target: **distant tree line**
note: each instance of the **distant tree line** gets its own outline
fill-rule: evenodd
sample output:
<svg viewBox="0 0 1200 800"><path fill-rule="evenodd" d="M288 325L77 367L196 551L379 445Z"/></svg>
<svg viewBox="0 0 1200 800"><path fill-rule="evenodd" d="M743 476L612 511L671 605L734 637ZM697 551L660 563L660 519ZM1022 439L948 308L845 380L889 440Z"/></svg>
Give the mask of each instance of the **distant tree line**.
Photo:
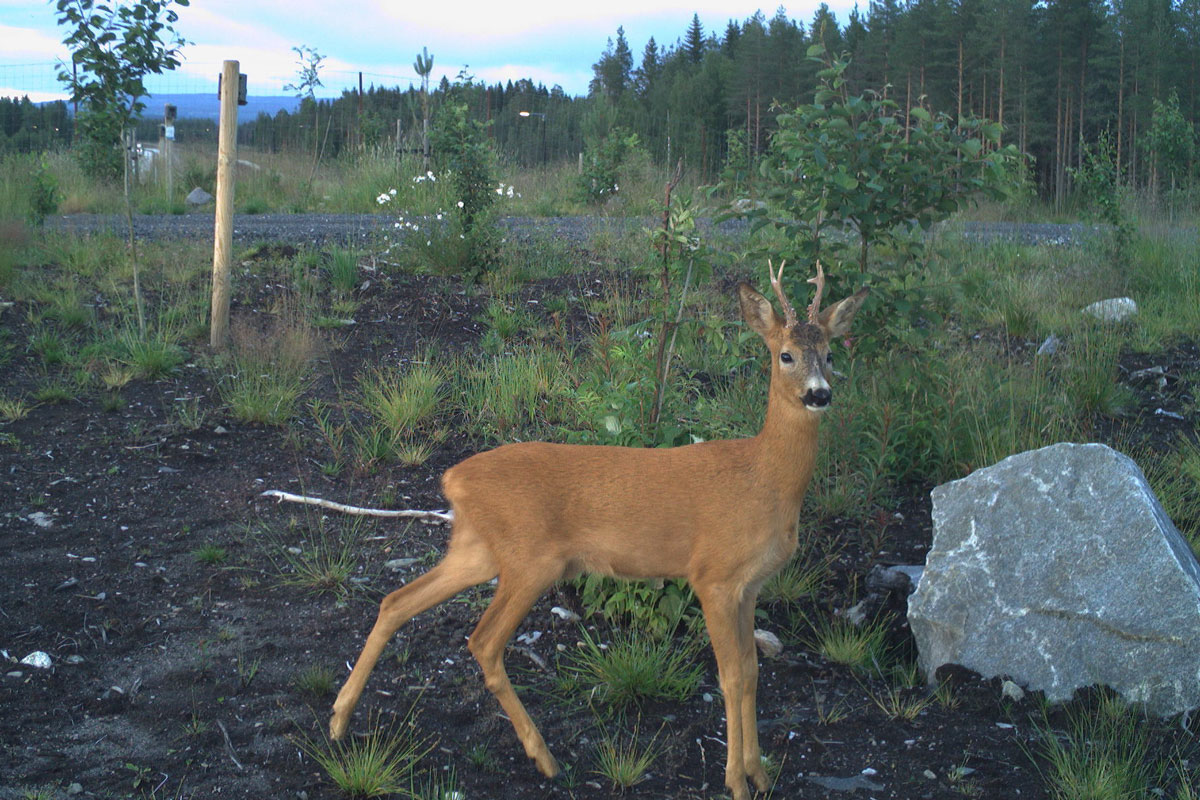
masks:
<svg viewBox="0 0 1200 800"><path fill-rule="evenodd" d="M59 101L42 104L34 104L27 95L21 98L0 97L0 153L13 152L36 152L68 145L72 139L73 122L65 102Z"/></svg>
<svg viewBox="0 0 1200 800"><path fill-rule="evenodd" d="M752 166L768 145L778 107L811 100L821 65L805 57L810 44L823 42L828 52L852 58L848 78L854 91L877 89L906 109L914 107L997 120L1006 128L1004 140L1031 154L1036 184L1045 195L1059 198L1070 191L1074 173L1103 136L1124 182L1144 187L1187 184L1196 174L1194 122L1200 112L1200 0L873 0L864 16L856 9L842 26L823 3L808 24L789 18L781 8L771 19L759 13L741 22L730 20L723 31L706 31L696 15L674 45L648 41L637 60L621 28L595 62L588 96L579 98L525 80L493 85L472 84L464 93L476 118L490 120L490 132L502 156L523 165L574 157L618 127L637 134L642 146L660 163L683 158L688 167L711 179L732 159L744 159ZM303 130L308 113L264 115L242 127L242 142L271 150L311 144L313 135L325 138L327 154L384 142L414 147L405 137L419 129L420 110L417 89L371 89L360 98L354 91L328 102L327 131ZM445 79L433 93L435 110L451 86Z"/></svg>
<svg viewBox="0 0 1200 800"><path fill-rule="evenodd" d="M822 42L829 54L847 54L852 62L847 74L852 91L877 90L907 111L913 107L996 120L1004 126L1003 144L1013 143L1032 156L1033 177L1044 196L1061 199L1072 191L1076 174L1099 152L1107 153L1122 183L1150 189L1187 187L1197 174L1194 122L1200 112L1200 0L872 0L865 14L856 9L842 26L823 3L808 23L789 18L782 9L769 19L761 13L707 32L696 15L674 44L647 41L638 60L620 27L596 61L588 96L578 97L526 80L486 85L462 76L453 88L475 119L483 121L502 159L525 165L559 161L597 150L611 133L635 140L657 163L673 163L680 158L704 179L712 179L733 164L751 174L770 141L779 108L811 101L821 65L807 58L808 46ZM240 125L239 143L271 151L320 148L327 158L371 146L413 151L420 149L421 106L419 89L374 87L327 101L304 96L296 113L263 114ZM47 130L22 101L19 125L10 121L14 101L5 101L4 142ZM215 137L215 122L179 120L179 139ZM453 84L445 79L431 91L434 115L447 99ZM157 121L143 121L143 138L156 139ZM56 112L43 105L37 113L67 115L61 103Z"/></svg>

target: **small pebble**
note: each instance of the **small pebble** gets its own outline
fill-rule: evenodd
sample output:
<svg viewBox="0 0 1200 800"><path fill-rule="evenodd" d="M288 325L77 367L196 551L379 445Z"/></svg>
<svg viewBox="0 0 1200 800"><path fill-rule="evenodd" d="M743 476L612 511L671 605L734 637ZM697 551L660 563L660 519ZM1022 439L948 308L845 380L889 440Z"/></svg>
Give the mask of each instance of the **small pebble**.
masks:
<svg viewBox="0 0 1200 800"><path fill-rule="evenodd" d="M40 669L49 669L52 664L51 657L46 653L42 651L34 651L23 658L20 663Z"/></svg>

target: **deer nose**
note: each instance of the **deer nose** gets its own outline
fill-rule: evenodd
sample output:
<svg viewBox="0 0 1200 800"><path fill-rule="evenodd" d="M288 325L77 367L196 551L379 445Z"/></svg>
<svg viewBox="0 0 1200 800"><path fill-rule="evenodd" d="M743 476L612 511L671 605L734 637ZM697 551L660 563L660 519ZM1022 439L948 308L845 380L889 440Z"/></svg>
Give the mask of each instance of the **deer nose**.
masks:
<svg viewBox="0 0 1200 800"><path fill-rule="evenodd" d="M805 405L811 408L825 408L830 404L832 396L830 388L820 387L822 388L810 389L804 396L803 401Z"/></svg>

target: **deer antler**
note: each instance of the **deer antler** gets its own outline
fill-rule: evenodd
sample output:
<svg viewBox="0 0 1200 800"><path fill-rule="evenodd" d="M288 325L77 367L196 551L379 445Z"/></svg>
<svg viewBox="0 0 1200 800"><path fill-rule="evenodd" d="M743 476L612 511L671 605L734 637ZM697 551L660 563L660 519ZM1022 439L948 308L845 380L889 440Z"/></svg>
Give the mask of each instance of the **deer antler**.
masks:
<svg viewBox="0 0 1200 800"><path fill-rule="evenodd" d="M771 284L779 300L785 315L785 326L790 328L794 326L798 321L796 313L785 293L782 286L781 281L782 273L787 261L781 261L780 266L776 273L770 260L768 258L768 267Z"/></svg>
<svg viewBox="0 0 1200 800"><path fill-rule="evenodd" d="M825 282L823 269L819 258L816 263L817 275L813 278L808 279L808 283L815 284L816 288L815 294L808 308L808 321L812 324L818 324L819 320L820 306L823 291Z"/></svg>

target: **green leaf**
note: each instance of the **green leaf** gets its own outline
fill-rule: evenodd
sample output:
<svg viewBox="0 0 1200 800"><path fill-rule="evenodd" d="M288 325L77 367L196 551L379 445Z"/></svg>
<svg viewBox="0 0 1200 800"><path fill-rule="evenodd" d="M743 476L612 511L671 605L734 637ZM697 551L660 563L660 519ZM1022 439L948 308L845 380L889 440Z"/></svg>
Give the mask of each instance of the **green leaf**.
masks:
<svg viewBox="0 0 1200 800"><path fill-rule="evenodd" d="M846 191L852 191L859 187L859 182L852 176L840 170L833 173L832 180L836 183L838 187Z"/></svg>

